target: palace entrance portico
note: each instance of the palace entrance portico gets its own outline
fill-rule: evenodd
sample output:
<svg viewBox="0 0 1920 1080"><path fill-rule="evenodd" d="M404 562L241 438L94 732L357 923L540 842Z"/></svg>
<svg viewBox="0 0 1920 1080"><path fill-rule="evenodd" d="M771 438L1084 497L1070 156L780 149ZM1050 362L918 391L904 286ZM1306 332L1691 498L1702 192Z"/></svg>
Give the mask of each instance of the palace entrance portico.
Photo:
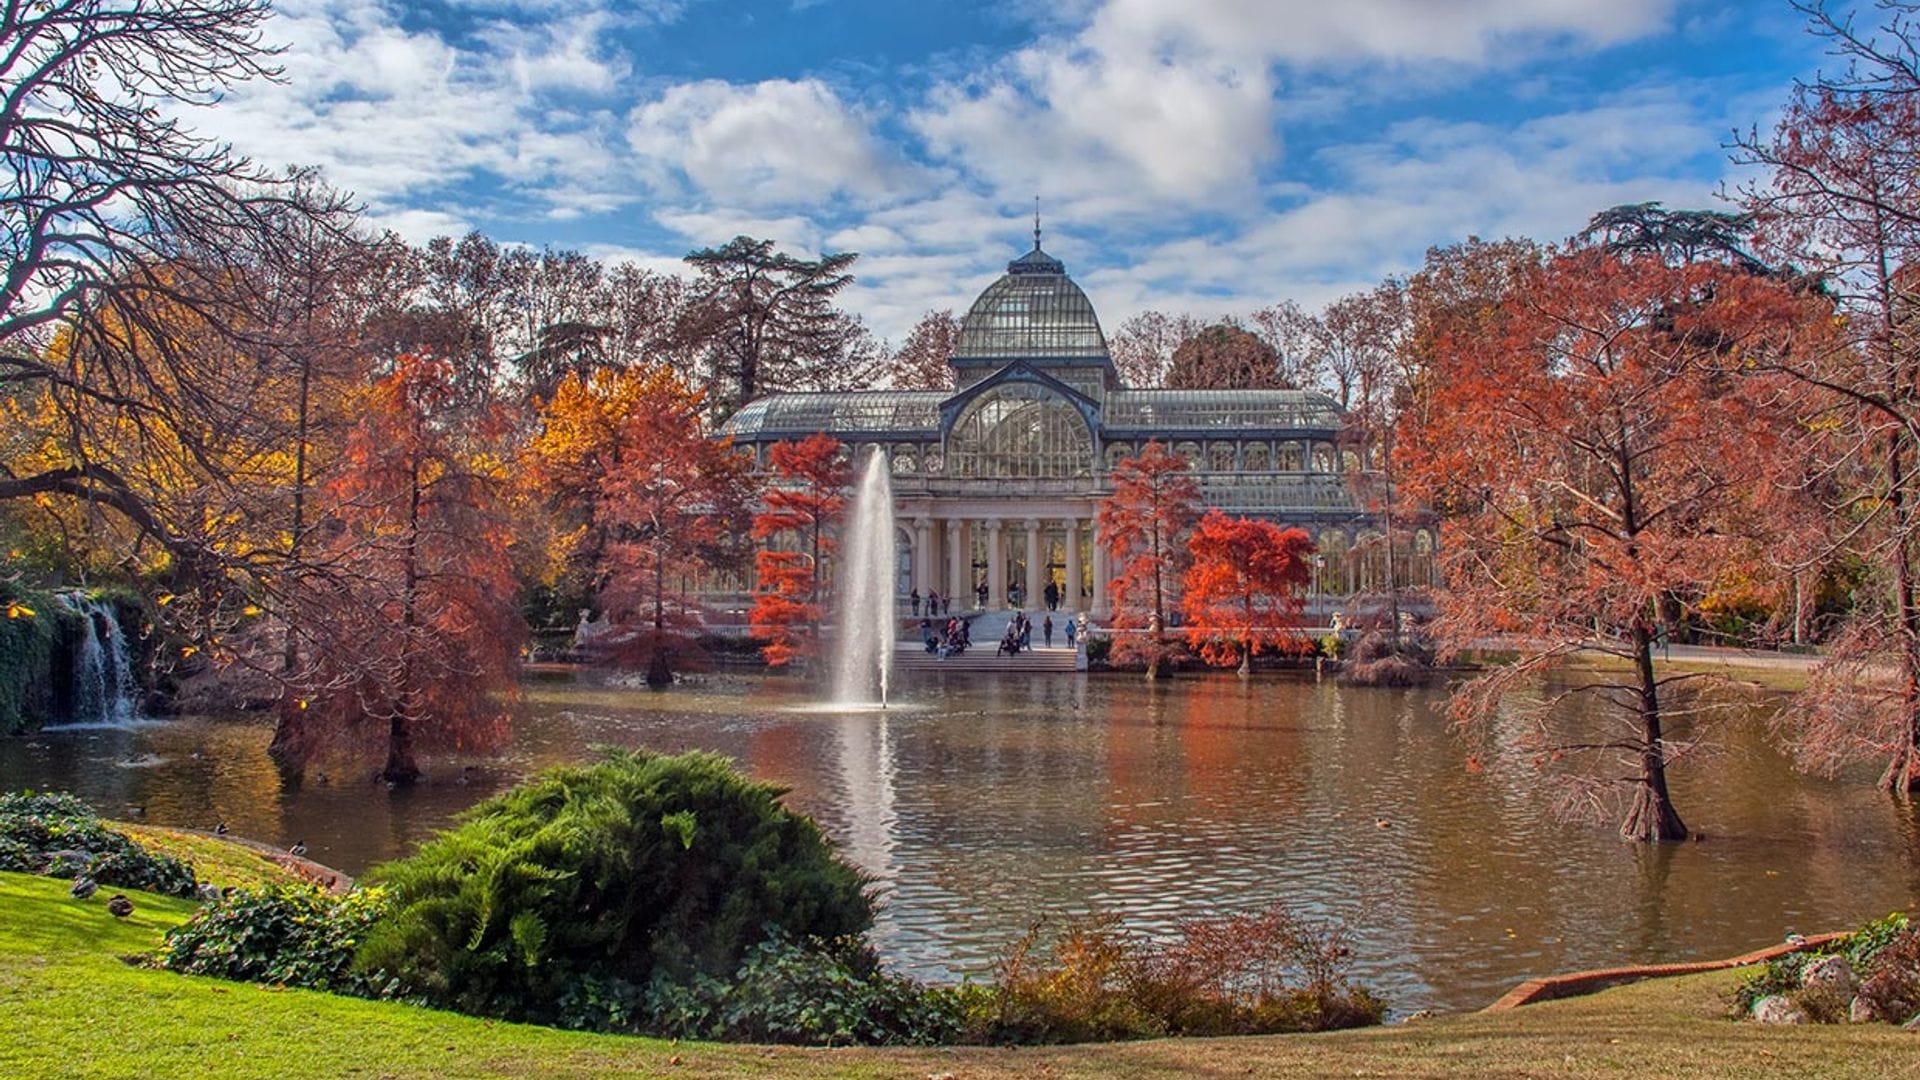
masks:
<svg viewBox="0 0 1920 1080"><path fill-rule="evenodd" d="M910 550L911 587L923 596L935 591L952 598L959 609L979 608L979 585L987 585L987 610L1041 608L1049 582L1059 590L1061 612L1087 611L1097 617L1107 614L1105 555L1096 541L1095 498L1060 500L931 502L920 500L900 500L897 510Z"/></svg>

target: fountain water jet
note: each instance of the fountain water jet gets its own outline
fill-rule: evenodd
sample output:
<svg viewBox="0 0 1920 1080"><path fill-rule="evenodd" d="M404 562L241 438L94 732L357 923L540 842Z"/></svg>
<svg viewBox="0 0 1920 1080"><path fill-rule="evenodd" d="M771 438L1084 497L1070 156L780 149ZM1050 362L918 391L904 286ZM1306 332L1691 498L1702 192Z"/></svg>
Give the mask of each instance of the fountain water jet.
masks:
<svg viewBox="0 0 1920 1080"><path fill-rule="evenodd" d="M835 647L832 663L832 704L847 707L886 707L896 636L895 595L896 564L895 527L888 457L877 447L869 454L850 507L836 566L837 605Z"/></svg>

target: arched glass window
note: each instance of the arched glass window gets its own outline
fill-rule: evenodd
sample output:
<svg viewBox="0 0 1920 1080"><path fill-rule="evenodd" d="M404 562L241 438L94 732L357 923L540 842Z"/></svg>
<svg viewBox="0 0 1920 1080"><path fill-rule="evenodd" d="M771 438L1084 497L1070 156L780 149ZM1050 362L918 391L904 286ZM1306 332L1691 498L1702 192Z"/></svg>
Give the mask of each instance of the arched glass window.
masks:
<svg viewBox="0 0 1920 1080"><path fill-rule="evenodd" d="M909 445L901 445L893 448L891 463L893 473L897 475L911 474L915 472L917 467L917 456L915 452L915 448Z"/></svg>
<svg viewBox="0 0 1920 1080"><path fill-rule="evenodd" d="M1360 454L1353 450L1345 450L1340 453L1343 470L1348 473L1359 473L1362 469L1362 460Z"/></svg>
<svg viewBox="0 0 1920 1080"><path fill-rule="evenodd" d="M1294 441L1280 442L1274 467L1278 471L1286 471L1295 472L1304 470L1306 459L1302 444Z"/></svg>
<svg viewBox="0 0 1920 1080"><path fill-rule="evenodd" d="M936 448L930 448L925 452L922 463L924 471L927 475L941 475L944 471L944 456L941 451Z"/></svg>
<svg viewBox="0 0 1920 1080"><path fill-rule="evenodd" d="M1267 472L1273 467L1270 460L1268 444L1262 442L1246 443L1242 449L1242 465L1245 470L1251 472Z"/></svg>
<svg viewBox="0 0 1920 1080"><path fill-rule="evenodd" d="M1019 478L1061 478L1091 475L1093 461L1092 436L1082 416L1071 404L1042 387L1028 384L1010 383L990 389L971 402L955 423L947 443L947 465L953 475L965 477Z"/></svg>
<svg viewBox="0 0 1920 1080"><path fill-rule="evenodd" d="M1208 450L1207 466L1210 471L1218 473L1233 472L1236 466L1235 446L1229 442L1214 442L1209 445Z"/></svg>
<svg viewBox="0 0 1920 1080"><path fill-rule="evenodd" d="M1334 449L1330 444L1316 443L1313 445L1313 456L1312 471L1322 473L1333 473L1337 471L1337 460Z"/></svg>
<svg viewBox="0 0 1920 1080"><path fill-rule="evenodd" d="M1133 456L1134 451L1131 444L1123 442L1117 442L1108 444L1105 454L1106 465L1109 471L1115 468L1121 460Z"/></svg>
<svg viewBox="0 0 1920 1080"><path fill-rule="evenodd" d="M1177 456L1185 460L1190 468L1198 467L1201 451L1198 442L1184 441L1174 445L1172 452Z"/></svg>
<svg viewBox="0 0 1920 1080"><path fill-rule="evenodd" d="M1348 543L1344 534L1336 530L1322 532L1318 540L1316 553L1320 560L1318 567L1318 588L1323 594L1344 595L1350 591L1347 581L1348 563Z"/></svg>

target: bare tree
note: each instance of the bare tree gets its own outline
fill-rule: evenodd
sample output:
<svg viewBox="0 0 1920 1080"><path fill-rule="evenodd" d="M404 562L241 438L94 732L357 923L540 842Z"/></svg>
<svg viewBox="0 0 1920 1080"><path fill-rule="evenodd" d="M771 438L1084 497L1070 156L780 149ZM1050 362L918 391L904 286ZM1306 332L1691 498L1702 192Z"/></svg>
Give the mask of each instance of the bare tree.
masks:
<svg viewBox="0 0 1920 1080"><path fill-rule="evenodd" d="M900 348L893 353L888 364L888 380L895 388L917 390L947 390L955 387L955 376L950 362L959 338L960 327L951 310L928 311L916 325Z"/></svg>
<svg viewBox="0 0 1920 1080"><path fill-rule="evenodd" d="M1122 322L1109 340L1109 350L1122 381L1128 385L1139 388L1162 387L1171 367L1176 349L1205 329L1205 324L1195 317L1187 314L1172 315L1148 309Z"/></svg>
<svg viewBox="0 0 1920 1080"><path fill-rule="evenodd" d="M1256 310L1249 318L1249 328L1274 349L1277 358L1276 377L1280 386L1295 389L1307 389L1317 384L1323 374L1319 367L1319 357L1313 346L1314 320L1293 301L1287 300Z"/></svg>
<svg viewBox="0 0 1920 1080"><path fill-rule="evenodd" d="M351 223L343 199L299 175L274 174L193 131L178 115L213 103L244 81L277 78L273 50L260 41L265 0L49 0L0 7L0 156L10 177L0 194L0 391L13 395L56 392L115 412L137 431L162 422L182 454L205 461L213 452L198 434L223 431L251 395L208 338L233 342L237 301L313 229L345 238ZM108 511L172 552L182 569L205 569L217 552L162 516L124 472L90 454L84 432L75 431L74 455L67 462L0 463L0 501L45 495L68 498ZM71 334L70 347L52 351L56 331L64 326Z"/></svg>
<svg viewBox="0 0 1920 1080"><path fill-rule="evenodd" d="M1763 373L1784 373L1812 393L1815 412L1806 423L1816 476L1838 480L1831 505L1836 547L1862 562L1878 590L1860 590L1847 626L1791 721L1803 765L1828 771L1862 759L1885 762L1880 785L1906 799L1920 791L1920 388L1920 344L1914 318L1920 287L1913 268L1920 241L1920 2L1880 0L1881 23L1866 27L1822 0L1796 2L1811 30L1845 66L1796 89L1776 130L1765 137L1753 130L1734 142L1735 160L1767 170L1765 178L1742 190L1746 208L1758 221L1766 257L1800 264L1841 311L1834 342L1748 362Z"/></svg>

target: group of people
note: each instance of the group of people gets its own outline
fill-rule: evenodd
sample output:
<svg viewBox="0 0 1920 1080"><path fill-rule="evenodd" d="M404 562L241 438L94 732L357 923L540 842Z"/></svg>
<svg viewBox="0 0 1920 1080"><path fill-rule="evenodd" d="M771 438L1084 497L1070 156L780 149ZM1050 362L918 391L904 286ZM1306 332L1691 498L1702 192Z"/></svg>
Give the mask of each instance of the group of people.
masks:
<svg viewBox="0 0 1920 1080"><path fill-rule="evenodd" d="M916 586L909 595L913 616L920 616L924 613L928 617L949 615L952 597L932 589L923 597ZM1049 580L1042 594L1047 611L1058 611L1065 597L1064 591L1057 583ZM1011 605L1018 607L1026 601L1025 589L1016 582L1008 588L1008 600ZM983 581L974 589L979 608L984 610L988 605L991 596L988 584Z"/></svg>
<svg viewBox="0 0 1920 1080"><path fill-rule="evenodd" d="M958 617L948 618L943 629L937 629L930 617L922 617L921 629L927 653L944 658L961 653L970 645L970 620ZM934 614L930 606L928 616Z"/></svg>
<svg viewBox="0 0 1920 1080"><path fill-rule="evenodd" d="M1032 647L1033 623L1024 612L1016 612L1009 622L996 654L1015 655ZM1044 644L1051 648L1055 625L1050 613L1043 617L1040 628ZM1069 617L1064 624L1066 645L1070 648L1075 647L1077 635L1076 622Z"/></svg>
<svg viewBox="0 0 1920 1080"><path fill-rule="evenodd" d="M925 597L915 588L909 593L913 616L921 616L923 605L926 617L949 614L951 597L930 589Z"/></svg>

